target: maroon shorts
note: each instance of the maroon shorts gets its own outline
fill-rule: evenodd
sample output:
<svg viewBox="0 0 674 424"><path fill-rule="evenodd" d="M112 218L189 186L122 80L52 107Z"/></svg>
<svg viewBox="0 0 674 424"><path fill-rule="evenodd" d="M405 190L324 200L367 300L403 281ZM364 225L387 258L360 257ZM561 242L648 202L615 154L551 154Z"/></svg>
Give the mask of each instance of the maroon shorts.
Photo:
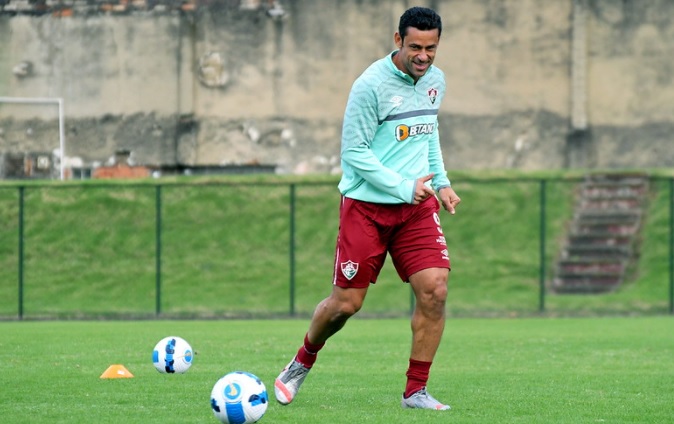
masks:
<svg viewBox="0 0 674 424"><path fill-rule="evenodd" d="M438 214L440 207L437 197L431 196L419 205L404 204L392 205L370 203L343 197L340 209L340 224L335 256L333 284L345 288L365 288L375 283L388 252L400 277L404 282L408 282L410 276L419 271L429 268L450 268L450 262L445 239Z"/></svg>

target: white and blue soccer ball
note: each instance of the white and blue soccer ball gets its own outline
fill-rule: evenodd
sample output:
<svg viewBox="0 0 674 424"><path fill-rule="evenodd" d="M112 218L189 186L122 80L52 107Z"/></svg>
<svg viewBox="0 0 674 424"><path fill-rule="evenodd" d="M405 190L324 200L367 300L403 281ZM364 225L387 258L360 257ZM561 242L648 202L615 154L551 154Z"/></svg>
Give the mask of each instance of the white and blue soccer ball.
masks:
<svg viewBox="0 0 674 424"><path fill-rule="evenodd" d="M170 374L177 373L185 373L191 366L193 361L194 353L189 343L182 338L174 336L170 336L163 339L158 342L153 350L152 357L153 363L156 369L161 373L166 373Z"/></svg>
<svg viewBox="0 0 674 424"><path fill-rule="evenodd" d="M235 371L225 375L216 382L211 392L211 407L217 419L224 424L246 424L258 422L266 412L268 405L268 395L265 385L260 379L251 373L240 371Z"/></svg>

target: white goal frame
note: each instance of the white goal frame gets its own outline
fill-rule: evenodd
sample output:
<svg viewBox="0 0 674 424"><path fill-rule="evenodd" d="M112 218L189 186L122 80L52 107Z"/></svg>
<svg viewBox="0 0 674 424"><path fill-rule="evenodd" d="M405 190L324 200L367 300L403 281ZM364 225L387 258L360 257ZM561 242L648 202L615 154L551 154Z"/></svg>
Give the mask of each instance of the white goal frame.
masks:
<svg viewBox="0 0 674 424"><path fill-rule="evenodd" d="M10 97L0 97L0 103L39 104L58 104L59 132L60 166L60 179L65 180L65 170L64 166L65 162L65 141L64 118L64 102L63 98L32 98Z"/></svg>

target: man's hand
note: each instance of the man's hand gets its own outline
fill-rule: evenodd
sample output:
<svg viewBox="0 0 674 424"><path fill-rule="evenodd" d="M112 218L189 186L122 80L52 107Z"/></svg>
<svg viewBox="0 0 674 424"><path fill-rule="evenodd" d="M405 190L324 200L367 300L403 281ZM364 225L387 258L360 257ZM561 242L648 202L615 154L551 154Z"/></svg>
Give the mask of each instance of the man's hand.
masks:
<svg viewBox="0 0 674 424"><path fill-rule="evenodd" d="M451 187L445 187L439 190L438 196L445 210L446 210L452 215L456 213L456 206L462 201Z"/></svg>
<svg viewBox="0 0 674 424"><path fill-rule="evenodd" d="M425 185L426 182L431 180L434 174L430 174L426 176L418 179L417 178L416 183L413 204L417 205L422 202L429 197L435 195L435 192L429 187Z"/></svg>

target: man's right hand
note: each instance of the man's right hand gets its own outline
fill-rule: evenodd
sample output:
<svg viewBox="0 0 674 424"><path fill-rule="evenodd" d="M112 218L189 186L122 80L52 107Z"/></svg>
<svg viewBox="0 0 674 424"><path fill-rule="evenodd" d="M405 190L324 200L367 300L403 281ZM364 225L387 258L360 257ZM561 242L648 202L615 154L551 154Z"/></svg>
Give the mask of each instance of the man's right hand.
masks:
<svg viewBox="0 0 674 424"><path fill-rule="evenodd" d="M434 174L430 174L426 176L418 179L416 181L413 204L416 205L422 202L431 196L435 196L435 192L429 187L424 184L432 179Z"/></svg>

